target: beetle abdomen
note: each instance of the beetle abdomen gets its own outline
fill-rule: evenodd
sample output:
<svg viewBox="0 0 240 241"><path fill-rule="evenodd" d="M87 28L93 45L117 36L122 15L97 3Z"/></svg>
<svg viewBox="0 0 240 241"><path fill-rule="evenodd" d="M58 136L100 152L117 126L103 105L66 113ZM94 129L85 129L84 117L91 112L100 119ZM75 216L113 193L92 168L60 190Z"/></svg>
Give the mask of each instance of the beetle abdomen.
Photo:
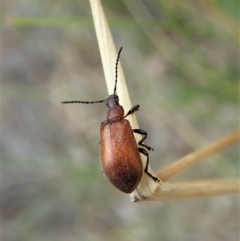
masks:
<svg viewBox="0 0 240 241"><path fill-rule="evenodd" d="M110 182L117 188L121 191L126 193L130 193L134 191L139 183L141 179L143 170L141 159L136 141L135 140L131 127L127 119L120 119L118 120L105 122L101 125L100 132L101 158L102 169L105 175Z"/></svg>

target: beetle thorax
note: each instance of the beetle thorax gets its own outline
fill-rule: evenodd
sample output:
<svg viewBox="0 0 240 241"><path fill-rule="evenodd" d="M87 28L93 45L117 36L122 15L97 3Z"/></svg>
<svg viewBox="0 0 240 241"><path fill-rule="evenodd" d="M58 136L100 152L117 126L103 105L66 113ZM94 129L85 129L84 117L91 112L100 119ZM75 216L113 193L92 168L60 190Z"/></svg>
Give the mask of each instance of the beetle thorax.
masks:
<svg viewBox="0 0 240 241"><path fill-rule="evenodd" d="M120 105L119 104L119 99L117 95L116 94L112 94L114 95L111 95L107 98L106 103L106 104L109 108L107 116L107 120L112 120L122 118L124 117L124 110L122 106Z"/></svg>
<svg viewBox="0 0 240 241"><path fill-rule="evenodd" d="M120 105L119 105L109 108L107 116L107 120L111 120L123 118L124 116L124 110L122 106Z"/></svg>

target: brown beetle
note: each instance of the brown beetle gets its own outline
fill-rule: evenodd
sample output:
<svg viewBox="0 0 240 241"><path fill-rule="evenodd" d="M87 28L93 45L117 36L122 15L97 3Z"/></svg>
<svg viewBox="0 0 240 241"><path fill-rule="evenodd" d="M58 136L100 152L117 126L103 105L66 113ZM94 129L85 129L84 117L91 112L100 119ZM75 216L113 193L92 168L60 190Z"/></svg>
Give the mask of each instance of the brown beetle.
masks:
<svg viewBox="0 0 240 241"><path fill-rule="evenodd" d="M158 178L151 175L148 171L149 158L148 153L143 147L144 147L150 151L154 149L142 143L147 137L147 132L140 129L132 129L128 120L124 118L139 110L140 105L136 105L130 109L126 115L124 115L124 109L119 103L119 98L116 93L117 83L118 64L122 47L121 47L118 53L118 56L116 62L116 77L114 89L114 93L105 100L93 101L64 101L63 104L78 103L87 104L100 103L105 102L109 109L107 116L107 120L101 123L100 132L101 162L102 170L106 177L116 188L125 193L130 193L134 191L138 185L142 177L143 169L140 153L141 153L147 157L146 167L143 171L155 181L159 182ZM137 144L133 134L136 133L144 136Z"/></svg>

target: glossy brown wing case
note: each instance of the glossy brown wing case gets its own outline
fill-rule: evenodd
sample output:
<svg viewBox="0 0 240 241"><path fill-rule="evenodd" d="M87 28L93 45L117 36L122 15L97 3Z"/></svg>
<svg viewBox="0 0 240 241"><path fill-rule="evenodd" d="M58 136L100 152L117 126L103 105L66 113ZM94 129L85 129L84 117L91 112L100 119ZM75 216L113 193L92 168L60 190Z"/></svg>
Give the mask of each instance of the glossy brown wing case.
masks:
<svg viewBox="0 0 240 241"><path fill-rule="evenodd" d="M140 155L137 144L134 137L133 132L129 123L127 119L119 119L121 120L108 121L103 123L100 128L100 135L101 157L101 163L103 172L109 181L118 189L126 193L130 193L134 191L141 180L143 169Z"/></svg>

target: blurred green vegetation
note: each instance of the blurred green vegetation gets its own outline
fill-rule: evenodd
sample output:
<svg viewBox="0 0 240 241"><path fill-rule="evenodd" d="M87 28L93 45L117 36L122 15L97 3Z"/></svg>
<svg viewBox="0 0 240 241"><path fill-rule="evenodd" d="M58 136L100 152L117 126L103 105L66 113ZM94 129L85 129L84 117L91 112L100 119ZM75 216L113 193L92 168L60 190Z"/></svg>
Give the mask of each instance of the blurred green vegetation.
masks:
<svg viewBox="0 0 240 241"><path fill-rule="evenodd" d="M80 106L61 106L61 101L70 99L89 100L101 99L107 96L107 92L89 4L87 1L17 1L9 0L2 3L1 45L2 49L1 70L1 213L1 241L76 240L185 240L239 240L239 198L232 196L181 202L131 204L128 196L112 188L101 173L99 158L99 125L106 117L106 107L102 105ZM141 110L136 114L141 128L148 132L147 144L154 147L155 151L150 154L151 167L156 170L187 154L239 129L239 2L218 0L194 1L114 1L104 0L102 3L116 43L116 47L123 46L122 63L133 104L141 104ZM214 178L235 178L239 176L239 149L234 146L198 165L173 180L188 180Z"/></svg>

